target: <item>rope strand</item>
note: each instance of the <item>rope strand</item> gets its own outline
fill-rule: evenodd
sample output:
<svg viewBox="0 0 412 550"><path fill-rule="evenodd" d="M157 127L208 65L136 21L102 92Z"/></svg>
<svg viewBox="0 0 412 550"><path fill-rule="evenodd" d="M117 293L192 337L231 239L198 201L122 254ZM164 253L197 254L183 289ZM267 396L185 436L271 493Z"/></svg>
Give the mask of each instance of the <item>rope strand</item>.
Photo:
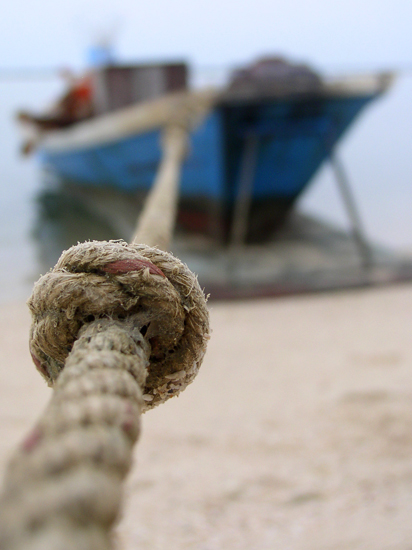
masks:
<svg viewBox="0 0 412 550"><path fill-rule="evenodd" d="M126 325L110 320L99 320L85 326L66 363L64 371L57 382L53 396L47 408L35 427L19 449L8 467L0 515L0 548L78 549L79 539L74 533L82 533L81 548L111 548L110 530L119 513L121 498L121 482L131 467L133 445L138 437L140 428L140 414L143 402L142 391L146 377L150 349L141 334L130 324Z"/></svg>
<svg viewBox="0 0 412 550"><path fill-rule="evenodd" d="M216 100L216 90L207 90L200 94L189 96L184 99L163 131L162 136L162 148L163 154L161 163L154 183L138 222L132 242L145 244L158 247L162 250L169 250L170 243L175 223L181 170L189 145L189 133L204 117L210 110Z"/></svg>
<svg viewBox="0 0 412 550"><path fill-rule="evenodd" d="M185 265L168 253L136 242L138 240L167 249L174 227L181 166L186 152L189 131L213 104L215 93L197 95L194 104L186 103L164 132L164 158L132 244L119 241L82 243L64 252L55 268L37 282L28 303L32 314L30 349L36 367L54 391L50 403L34 428L13 456L7 469L0 504L0 550L109 550L113 548L111 528L118 517L121 504L122 482L131 465L133 446L139 435L141 413L180 393L196 376L203 358L209 336L209 320L205 297L195 277Z"/></svg>
<svg viewBox="0 0 412 550"><path fill-rule="evenodd" d="M175 222L177 206L178 188L182 163L185 156L188 144L188 132L185 128L177 126L170 126L162 134L163 156L152 190L146 202L144 210L139 218L137 227L132 242L144 243L150 246L157 246L162 250L168 250Z"/></svg>

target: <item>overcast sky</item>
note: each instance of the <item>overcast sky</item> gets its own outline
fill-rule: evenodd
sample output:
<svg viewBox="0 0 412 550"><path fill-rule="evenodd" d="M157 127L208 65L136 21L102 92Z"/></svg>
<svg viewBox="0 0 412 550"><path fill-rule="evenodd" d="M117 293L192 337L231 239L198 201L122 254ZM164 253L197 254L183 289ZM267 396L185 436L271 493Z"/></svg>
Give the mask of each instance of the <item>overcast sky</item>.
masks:
<svg viewBox="0 0 412 550"><path fill-rule="evenodd" d="M98 29L117 29L117 50L120 58L141 59L164 57L183 57L198 65L229 65L249 60L260 54L279 52L301 60L307 60L322 68L358 68L395 67L412 65L412 0L175 0L2 0L0 27L0 67L27 66L83 65L85 58L85 50Z"/></svg>

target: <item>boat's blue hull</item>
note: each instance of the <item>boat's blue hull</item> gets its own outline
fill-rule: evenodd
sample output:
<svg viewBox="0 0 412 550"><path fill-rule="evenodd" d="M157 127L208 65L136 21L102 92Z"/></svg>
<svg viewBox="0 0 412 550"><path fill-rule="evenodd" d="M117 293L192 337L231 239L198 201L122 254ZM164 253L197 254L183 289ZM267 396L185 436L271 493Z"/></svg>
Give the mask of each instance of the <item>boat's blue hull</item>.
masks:
<svg viewBox="0 0 412 550"><path fill-rule="evenodd" d="M249 227L249 237L260 239L282 221L299 195L328 156L331 150L358 113L376 94L358 96L295 98L222 105L214 109L192 135L190 151L182 170L180 222L191 229L197 229L223 239L227 237L232 220L234 207L238 193L244 146L249 136L255 136L258 145L256 162L252 184ZM145 191L150 188L161 158L160 131L156 130L120 139L114 142L58 152L46 149L42 151L43 162L61 178L81 184L100 186L111 186L127 192Z"/></svg>

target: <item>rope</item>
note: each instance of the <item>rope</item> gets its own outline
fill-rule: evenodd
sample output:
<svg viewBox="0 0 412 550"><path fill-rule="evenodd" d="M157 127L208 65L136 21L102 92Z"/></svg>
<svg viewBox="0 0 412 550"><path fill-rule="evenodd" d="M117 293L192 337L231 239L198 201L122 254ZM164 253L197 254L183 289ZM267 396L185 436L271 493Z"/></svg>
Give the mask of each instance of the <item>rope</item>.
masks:
<svg viewBox="0 0 412 550"><path fill-rule="evenodd" d="M205 297L196 278L184 264L167 252L136 242L136 238L167 247L173 228L180 168L187 145L187 135L196 118L207 111L210 101L185 110L190 115L180 125L173 121L165 133L164 157L153 193L149 198L133 244L121 241L89 242L77 245L64 252L55 267L37 282L28 303L32 316L30 351L36 367L54 391L46 410L13 456L8 466L0 502L0 550L108 550L113 548L111 529L120 513L123 480L131 466L133 446L139 435L141 413L180 393L196 376L203 358L209 336L209 320ZM164 224L160 212L169 219Z"/></svg>
<svg viewBox="0 0 412 550"><path fill-rule="evenodd" d="M162 134L162 146L163 154L162 161L153 186L137 226L133 242L142 242L152 246L157 246L163 250L168 250L175 222L178 198L178 189L182 164L188 149L188 142L190 130L198 124L210 110L217 98L216 90L206 90L201 93L192 94L181 99L180 104L176 105L174 114L170 118Z"/></svg>
<svg viewBox="0 0 412 550"><path fill-rule="evenodd" d="M176 216L178 188L180 176L181 165L186 153L188 144L188 133L186 128L175 126L170 126L163 132L163 158L154 183L153 189L149 196L142 214L139 218L133 242L143 242L149 245L157 246L163 250L168 250Z"/></svg>

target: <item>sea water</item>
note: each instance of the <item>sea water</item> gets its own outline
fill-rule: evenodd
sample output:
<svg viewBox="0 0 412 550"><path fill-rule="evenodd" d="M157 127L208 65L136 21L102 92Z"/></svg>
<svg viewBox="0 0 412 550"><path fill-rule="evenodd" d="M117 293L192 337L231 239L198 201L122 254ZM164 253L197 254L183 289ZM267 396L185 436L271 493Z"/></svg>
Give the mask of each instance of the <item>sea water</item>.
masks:
<svg viewBox="0 0 412 550"><path fill-rule="evenodd" d="M25 299L29 296L33 282L48 269L58 256L59 247L76 243L78 223L72 224L73 231L62 240L58 223L49 224L44 221L44 181L36 158L23 158L19 152L21 139L15 120L15 113L21 108L39 111L50 103L62 87L58 79L48 78L40 81L26 80L0 81L0 303ZM373 241L398 249L412 249L412 128L412 77L405 75L399 77L386 95L373 103L361 114L340 143L337 152L345 166L367 235ZM326 163L315 176L300 201L299 209L347 228L348 219L330 168ZM72 220L74 204L57 204L49 201L47 205L48 215L52 214L55 222L66 215L66 208L71 210ZM110 235L109 228L96 233L90 222L90 233L86 225L82 234L90 238L102 236L117 238L118 234Z"/></svg>

